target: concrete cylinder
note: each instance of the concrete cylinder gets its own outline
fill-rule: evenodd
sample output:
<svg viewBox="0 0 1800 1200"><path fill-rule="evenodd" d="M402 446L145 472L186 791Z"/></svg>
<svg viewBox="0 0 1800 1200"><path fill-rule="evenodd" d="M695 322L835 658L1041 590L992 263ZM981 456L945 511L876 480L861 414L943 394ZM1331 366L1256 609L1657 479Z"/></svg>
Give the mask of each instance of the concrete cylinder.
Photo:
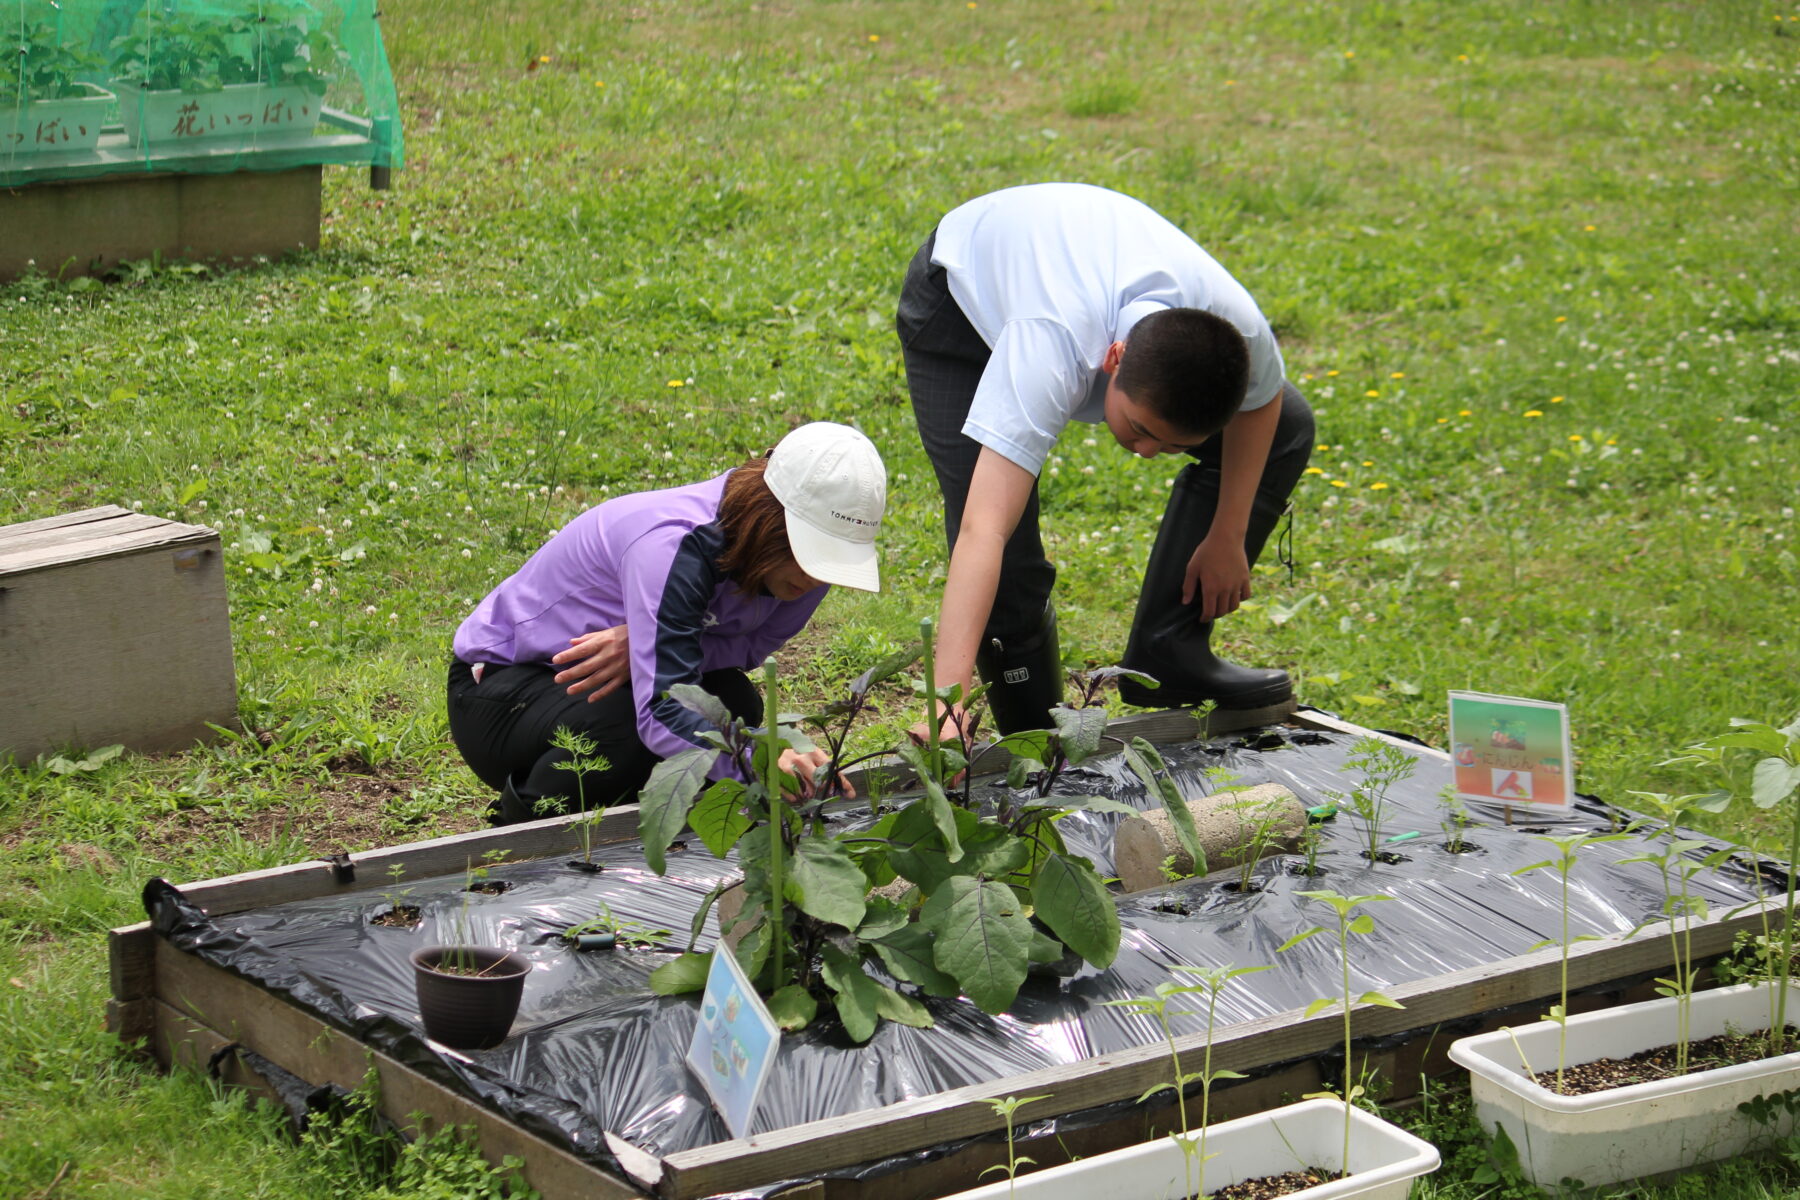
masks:
<svg viewBox="0 0 1800 1200"><path fill-rule="evenodd" d="M1208 872L1241 865L1253 851L1258 857L1296 851L1307 822L1306 809L1292 791L1280 784L1262 784L1246 789L1216 793L1185 802L1195 821ZM1173 858L1170 868L1184 876L1195 873L1193 860L1182 848L1168 813L1159 809L1128 818L1116 830L1114 846L1115 869L1126 892L1138 892L1165 884L1164 863ZM1259 842L1256 835L1258 825L1267 826Z"/></svg>

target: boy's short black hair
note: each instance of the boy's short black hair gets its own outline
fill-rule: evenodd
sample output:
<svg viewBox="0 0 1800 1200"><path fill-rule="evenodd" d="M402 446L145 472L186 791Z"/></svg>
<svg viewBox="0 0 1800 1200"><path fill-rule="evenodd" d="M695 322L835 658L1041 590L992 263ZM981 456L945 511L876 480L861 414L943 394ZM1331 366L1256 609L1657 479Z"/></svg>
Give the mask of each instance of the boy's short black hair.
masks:
<svg viewBox="0 0 1800 1200"><path fill-rule="evenodd" d="M1222 430L1243 403L1249 375L1248 351L1241 333L1228 321L1212 313L1193 308L1173 308L1156 311L1140 320L1130 331L1116 376L1116 384L1136 403L1146 407L1182 433L1206 438Z"/></svg>

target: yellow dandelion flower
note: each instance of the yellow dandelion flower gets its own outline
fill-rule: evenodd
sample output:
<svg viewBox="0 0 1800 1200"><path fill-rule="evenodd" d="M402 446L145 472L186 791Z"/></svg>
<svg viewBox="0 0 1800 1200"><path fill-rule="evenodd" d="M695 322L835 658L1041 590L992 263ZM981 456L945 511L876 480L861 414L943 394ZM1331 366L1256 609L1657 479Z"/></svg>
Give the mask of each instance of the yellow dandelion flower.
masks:
<svg viewBox="0 0 1800 1200"><path fill-rule="evenodd" d="M1305 474L1324 474L1323 468L1315 466L1310 466L1305 469Z"/></svg>
<svg viewBox="0 0 1800 1200"><path fill-rule="evenodd" d="M1596 232L1597 226L1590 224L1584 226L1584 232Z"/></svg>
<svg viewBox="0 0 1800 1200"><path fill-rule="evenodd" d="M1553 404L1564 402L1564 397L1559 395L1551 397L1549 402Z"/></svg>
<svg viewBox="0 0 1800 1200"><path fill-rule="evenodd" d="M1436 423L1443 424L1448 422L1450 418L1444 417L1436 418Z"/></svg>
<svg viewBox="0 0 1800 1200"><path fill-rule="evenodd" d="M1464 409L1459 411L1457 415L1466 417L1472 415L1472 410Z"/></svg>
<svg viewBox="0 0 1800 1200"><path fill-rule="evenodd" d="M870 43L875 43L880 41L880 35L876 34L871 34L867 36Z"/></svg>
<svg viewBox="0 0 1800 1200"><path fill-rule="evenodd" d="M603 88L606 86L604 81L599 80L595 80L593 85L597 88Z"/></svg>
<svg viewBox="0 0 1800 1200"><path fill-rule="evenodd" d="M1316 451L1325 451L1331 449L1330 444L1320 443L1315 446Z"/></svg>
<svg viewBox="0 0 1800 1200"><path fill-rule="evenodd" d="M1325 372L1327 377L1334 377L1340 374L1339 370L1333 369Z"/></svg>
<svg viewBox="0 0 1800 1200"><path fill-rule="evenodd" d="M1330 481L1331 486L1338 487L1348 487L1349 485L1346 481L1334 479Z"/></svg>
<svg viewBox="0 0 1800 1200"><path fill-rule="evenodd" d="M1309 373L1305 373L1302 377L1302 382L1309 382L1313 380L1313 375Z"/></svg>
<svg viewBox="0 0 1800 1200"><path fill-rule="evenodd" d="M1351 50L1347 50L1343 52L1343 57L1347 60L1356 58L1355 51Z"/></svg>
<svg viewBox="0 0 1800 1200"><path fill-rule="evenodd" d="M1583 435L1577 433L1575 434L1571 434L1568 439L1572 442L1580 442L1584 441Z"/></svg>
<svg viewBox="0 0 1800 1200"><path fill-rule="evenodd" d="M1567 317L1558 315L1555 319L1555 323L1564 323L1567 321Z"/></svg>
<svg viewBox="0 0 1800 1200"><path fill-rule="evenodd" d="M1541 417L1544 415L1541 410L1533 409L1525 412L1523 416L1527 418L1534 418Z"/></svg>
<svg viewBox="0 0 1800 1200"><path fill-rule="evenodd" d="M969 0L965 7L970 10L975 10L978 8L978 4L973 0Z"/></svg>
<svg viewBox="0 0 1800 1200"><path fill-rule="evenodd" d="M1235 86L1236 81L1232 79L1227 79L1229 80L1224 81L1224 87L1231 87Z"/></svg>
<svg viewBox="0 0 1800 1200"><path fill-rule="evenodd" d="M1369 467L1374 465L1374 462L1371 460L1362 460L1361 465L1365 467Z"/></svg>
<svg viewBox="0 0 1800 1200"><path fill-rule="evenodd" d="M1390 486L1385 482L1378 481L1370 484L1369 486L1370 490L1383 490L1388 488Z"/></svg>
<svg viewBox="0 0 1800 1200"><path fill-rule="evenodd" d="M679 379L671 379L667 381L667 386L671 388L679 388L685 386L684 380Z"/></svg>
<svg viewBox="0 0 1800 1200"><path fill-rule="evenodd" d="M551 55L540 55L538 61L541 63L546 64L552 61Z"/></svg>
<svg viewBox="0 0 1800 1200"><path fill-rule="evenodd" d="M1606 440L1605 445L1612 446L1617 446L1617 440L1610 438Z"/></svg>
<svg viewBox="0 0 1800 1200"><path fill-rule="evenodd" d="M1391 372L1389 377L1392 379L1402 379L1406 377L1404 372L1397 372Z"/></svg>
<svg viewBox="0 0 1800 1200"><path fill-rule="evenodd" d="M1457 57L1457 61L1465 63L1469 62L1471 58L1466 54L1459 54Z"/></svg>
<svg viewBox="0 0 1800 1200"><path fill-rule="evenodd" d="M1365 396L1369 398L1378 398L1380 394L1379 390L1370 389L1365 392Z"/></svg>

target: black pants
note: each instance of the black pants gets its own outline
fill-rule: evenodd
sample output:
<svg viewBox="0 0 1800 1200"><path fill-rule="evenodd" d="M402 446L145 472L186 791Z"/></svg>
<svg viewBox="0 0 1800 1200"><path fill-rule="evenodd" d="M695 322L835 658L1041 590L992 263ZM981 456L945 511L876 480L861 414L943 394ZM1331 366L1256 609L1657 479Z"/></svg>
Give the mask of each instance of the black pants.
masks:
<svg viewBox="0 0 1800 1200"><path fill-rule="evenodd" d="M477 684L469 664L453 660L448 673L447 700L450 733L466 764L485 784L499 791L510 777L517 801L497 802L491 814L497 823L510 823L575 810L577 773L559 766L571 755L548 744L557 729L565 726L592 739L609 766L580 778L581 799L589 811L629 799L640 790L659 758L643 745L637 734L635 703L628 685L590 704L585 695L569 696L553 677L561 668L545 664L489 665ZM725 669L704 674L698 683L743 720L761 723L762 698L744 671Z"/></svg>
<svg viewBox="0 0 1800 1200"><path fill-rule="evenodd" d="M947 542L953 551L980 445L961 431L991 352L949 292L945 270L930 263L935 231L910 262L896 311L896 328L902 345L908 385L923 446L935 469L943 501ZM1055 569L1045 556L1039 528L1038 489L1034 484L1023 515L1003 551L1001 581L984 636L1008 642L1025 637L1037 629L1055 580ZM1256 509L1282 513L1311 453L1314 436L1313 414L1298 390L1289 382L1283 387L1280 419L1258 490ZM1183 470L1184 482L1210 491L1213 503L1206 505L1209 522L1220 480L1221 437L1213 437L1193 453L1196 463ZM1245 548L1253 565L1273 525L1254 520ZM1192 539L1196 545L1207 530L1198 529Z"/></svg>

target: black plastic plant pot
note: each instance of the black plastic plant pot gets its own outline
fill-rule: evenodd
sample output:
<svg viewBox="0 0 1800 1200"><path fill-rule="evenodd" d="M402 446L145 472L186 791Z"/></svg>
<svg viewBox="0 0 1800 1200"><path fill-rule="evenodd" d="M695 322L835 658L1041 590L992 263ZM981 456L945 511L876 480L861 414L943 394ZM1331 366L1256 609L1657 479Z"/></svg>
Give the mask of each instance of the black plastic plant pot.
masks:
<svg viewBox="0 0 1800 1200"><path fill-rule="evenodd" d="M487 947L452 947L437 945L416 950L410 957L414 968L417 997L426 1033L433 1040L457 1050L484 1050L498 1045L506 1038L520 1005L524 981L531 968L528 961L515 953Z"/></svg>

